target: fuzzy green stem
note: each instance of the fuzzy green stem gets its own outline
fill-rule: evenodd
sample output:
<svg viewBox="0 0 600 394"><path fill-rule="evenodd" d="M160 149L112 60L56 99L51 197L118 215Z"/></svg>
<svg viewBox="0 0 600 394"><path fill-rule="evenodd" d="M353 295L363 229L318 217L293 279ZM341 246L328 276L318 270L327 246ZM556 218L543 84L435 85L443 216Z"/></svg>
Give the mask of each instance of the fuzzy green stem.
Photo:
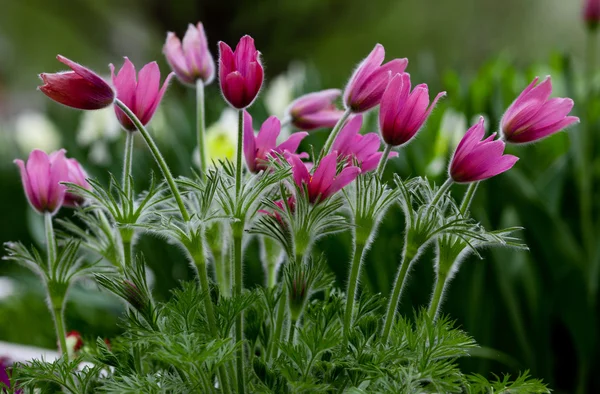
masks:
<svg viewBox="0 0 600 394"><path fill-rule="evenodd" d="M243 282L243 234L244 222L238 222L233 225L233 235L234 249L233 253L234 257L234 285L233 294L238 299L242 296ZM244 361L243 331L243 311L241 311L236 318L235 325L235 337L236 343L240 344L237 351L237 358L236 362L237 370L238 393L246 393L245 360Z"/></svg>
<svg viewBox="0 0 600 394"><path fill-rule="evenodd" d="M323 152L323 156L329 153L333 144L333 143L347 120L351 114L351 109L347 109L339 120L334 127L328 137L322 151Z"/></svg>
<svg viewBox="0 0 600 394"><path fill-rule="evenodd" d="M197 140L199 152L199 167L202 177L205 178L206 176L207 162L205 142L205 111L204 88L204 83L202 79L198 79L196 83L196 88L197 132Z"/></svg>
<svg viewBox="0 0 600 394"><path fill-rule="evenodd" d="M45 225L46 240L47 246L48 262L48 266L51 270L56 261L57 255L56 242L53 229L52 214L47 211L44 215Z"/></svg>
<svg viewBox="0 0 600 394"><path fill-rule="evenodd" d="M474 182L469 185L462 202L460 206L460 211L463 216L469 209L480 182Z"/></svg>
<svg viewBox="0 0 600 394"><path fill-rule="evenodd" d="M178 206L184 221L187 222L191 219L184 203L178 188L167 164L152 137L138 118L123 102L118 99L115 99L115 103L131 120L144 139L150 150L156 162L162 171L163 175L169 186Z"/></svg>
<svg viewBox="0 0 600 394"><path fill-rule="evenodd" d="M434 289L430 304L428 309L428 313L432 320L435 320L437 317L440 309L442 298L443 298L448 281L447 278L447 274L439 272L439 269L435 280Z"/></svg>
<svg viewBox="0 0 600 394"><path fill-rule="evenodd" d="M382 339L383 343L387 343L397 310L402 293L406 284L407 277L410 267L412 267L418 256L418 247L409 243L408 242L408 235L405 242L407 242L403 250L398 273L394 283L392 293L386 314L384 326L382 333Z"/></svg>
<svg viewBox="0 0 600 394"><path fill-rule="evenodd" d="M288 344L289 344L293 345L295 329L296 324L296 320L292 318L290 320L290 325L288 335Z"/></svg>
<svg viewBox="0 0 600 394"><path fill-rule="evenodd" d="M284 283L282 283L282 290L278 305L277 314L275 325L272 338L269 342L269 347L267 350L267 363L271 360L276 357L278 349L276 342L280 341L284 323L285 319L287 300L287 294L286 287Z"/></svg>
<svg viewBox="0 0 600 394"><path fill-rule="evenodd" d="M384 151L377 168L376 173L379 178L381 178L385 169L387 162L389 158L389 154L390 154L393 147L392 145L388 144L386 144Z"/></svg>
<svg viewBox="0 0 600 394"><path fill-rule="evenodd" d="M236 204L239 205L240 201L241 186L242 166L243 140L243 126L244 110L239 110L238 115L238 135L236 155L236 163L235 184L235 188Z"/></svg>
<svg viewBox="0 0 600 394"><path fill-rule="evenodd" d="M57 302L61 304L61 307L53 307L52 309L57 337L60 344L60 350L63 356L67 359L69 358L68 349L66 341L66 334L64 326L64 315L62 305L62 301Z"/></svg>
<svg viewBox="0 0 600 394"><path fill-rule="evenodd" d="M430 204L432 206L436 205L437 203L448 189L450 188L453 183L453 182L452 178L448 178L440 188L432 200Z"/></svg>
<svg viewBox="0 0 600 394"><path fill-rule="evenodd" d="M360 276L360 270L365 253L366 252L364 240L357 240L355 241L354 254L348 284L345 313L344 324L344 336L347 338L349 334L352 323L357 288Z"/></svg>
<svg viewBox="0 0 600 394"><path fill-rule="evenodd" d="M132 201L133 188L131 176L132 176L132 161L133 157L134 137L134 133L127 130L126 134L126 138L124 155L123 164L123 175L122 184L124 192L128 199Z"/></svg>
<svg viewBox="0 0 600 394"><path fill-rule="evenodd" d="M124 258L124 267L127 268L131 268L132 266L132 257L133 251L132 244L130 240L123 240L122 242Z"/></svg>

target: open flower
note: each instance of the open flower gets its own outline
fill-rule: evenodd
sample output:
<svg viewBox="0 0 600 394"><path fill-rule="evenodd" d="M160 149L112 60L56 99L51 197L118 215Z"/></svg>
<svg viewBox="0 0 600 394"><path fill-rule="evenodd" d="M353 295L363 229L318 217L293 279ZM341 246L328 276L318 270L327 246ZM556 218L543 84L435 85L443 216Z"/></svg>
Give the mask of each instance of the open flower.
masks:
<svg viewBox="0 0 600 394"><path fill-rule="evenodd" d="M357 115L344 126L337 137L332 146L333 150L338 152L339 156L346 158L351 164L355 159L362 172L367 172L375 170L384 152L379 151L381 144L380 136L376 133L370 133L363 135L359 134L363 122L362 115ZM391 152L388 157L394 157L398 156L398 152Z"/></svg>
<svg viewBox="0 0 600 394"><path fill-rule="evenodd" d="M110 85L94 72L58 54L57 59L64 64L70 67L72 71L68 71L56 73L43 73L39 75L44 84L38 89L53 100L64 105L74 108L85 110L94 110L104 108L111 105L116 95Z"/></svg>
<svg viewBox="0 0 600 394"><path fill-rule="evenodd" d="M166 59L179 80L184 84L195 85L197 80L201 80L206 84L210 84L214 78L215 70L215 66L213 58L209 50L205 32L202 23L199 22L196 26L189 24L187 31L183 39L183 43L173 32L169 32L163 49Z"/></svg>
<svg viewBox="0 0 600 394"><path fill-rule="evenodd" d="M431 105L429 105L429 96L427 84L419 84L411 91L411 86L410 75L406 73L394 75L387 87L381 101L379 116L380 128L384 141L388 144L394 146L404 145L414 137L424 124L439 99L447 93L441 92L436 96Z"/></svg>
<svg viewBox="0 0 600 394"><path fill-rule="evenodd" d="M136 68L126 56L124 64L116 75L114 65L110 65L111 72L113 83L117 90L117 98L123 102L137 117L143 125L147 125L154 114L165 92L169 82L175 73L170 73L166 78L161 88L160 85L160 71L156 62L152 62L145 65L139 72L136 80ZM119 108L115 106L115 111L117 118L123 127L129 131L135 131L136 127L126 114Z"/></svg>
<svg viewBox="0 0 600 394"><path fill-rule="evenodd" d="M395 59L382 65L385 55L385 49L381 44L377 44L370 54L361 62L348 83L344 92L344 102L346 106L356 113L366 111L374 107L380 103L384 92L390 80L394 75L403 73L407 66L408 62L407 58L399 59Z"/></svg>
<svg viewBox="0 0 600 394"><path fill-rule="evenodd" d="M291 123L297 128L303 130L313 130L325 127L333 127L343 115L343 111L336 108L334 102L341 94L340 89L328 89L321 91L307 94L300 97L293 101L288 108L287 113L291 120Z"/></svg>
<svg viewBox="0 0 600 394"><path fill-rule="evenodd" d="M306 166L297 155L287 154L286 158L292 167L293 178L296 185L303 191L306 186L308 193L308 198L311 203L317 203L323 201L334 194L353 181L361 172L360 168L353 166L347 166L337 175L337 163L338 153L333 151L322 159L312 176Z"/></svg>
<svg viewBox="0 0 600 394"><path fill-rule="evenodd" d="M294 155L302 139L309 134L305 132L294 133L285 141L277 146L277 138L281 131L281 124L278 118L274 116L269 117L262 125L258 134L255 136L252 124L252 116L246 111L244 111L244 154L248 169L252 172L256 173L266 168L272 152L283 154L285 151ZM300 155L300 157L309 157L306 153Z"/></svg>
<svg viewBox="0 0 600 394"><path fill-rule="evenodd" d="M537 76L533 81L517 98L506 111L501 120L501 130L505 140L510 143L520 144L540 140L568 127L573 124L579 122L579 118L572 116L568 116L575 103L569 98L549 98L552 92L551 78L547 77L543 82L536 86L539 79Z"/></svg>
<svg viewBox="0 0 600 394"><path fill-rule="evenodd" d="M505 143L501 140L494 140L496 133L483 140L485 132L484 123L484 118L481 116L479 122L468 130L456 149L451 162L449 170L449 174L453 181L460 183L466 183L484 180L509 170L519 160L516 156L504 154Z"/></svg>
<svg viewBox="0 0 600 394"><path fill-rule="evenodd" d="M250 106L257 96L262 86L264 75L264 71L260 59L260 53L256 50L253 38L247 35L241 38L234 52L225 42L219 42L219 77L221 90L224 97L231 106L238 109L242 109Z"/></svg>

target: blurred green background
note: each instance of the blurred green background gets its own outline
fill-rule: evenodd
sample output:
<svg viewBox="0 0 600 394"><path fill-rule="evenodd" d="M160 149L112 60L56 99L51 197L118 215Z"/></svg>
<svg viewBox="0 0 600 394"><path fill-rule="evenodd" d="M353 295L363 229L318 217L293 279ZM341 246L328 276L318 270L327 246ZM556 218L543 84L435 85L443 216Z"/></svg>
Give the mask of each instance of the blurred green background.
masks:
<svg viewBox="0 0 600 394"><path fill-rule="evenodd" d="M388 57L408 57L413 83L428 82L431 95L445 89L448 93L417 140L387 167L386 175L428 175L433 182L443 182L445 166L455 144L475 116L485 114L490 132L495 130L505 108L534 77L552 74L556 96L574 97L582 125L535 145L508 149L521 158L515 169L482 185L476 198L472 214L490 228L518 225L526 228L521 234L532 251L486 250L483 262L473 257L465 261L449 292L443 311L452 315L483 347L463 364L467 370L484 374L530 369L534 376L543 378L557 392L600 392L598 317L598 202L593 193L593 247L585 246L579 208L578 133L587 128L597 135L600 110L595 66L585 74L586 34L579 0L375 0L368 2L353 0L160 1L149 0L0 0L0 199L1 213L0 241L22 240L28 243L41 243L42 222L26 204L13 158L24 158L35 146L49 151L62 147L82 162L91 175L107 181L109 172L119 175L124 137L110 110L84 114L57 105L36 91L38 73L62 70L55 57L58 52L107 75L109 62L119 66L126 55L138 66L157 59L165 75L168 70L161 52L166 30L184 34L187 24L203 21L214 57L219 39L234 45L242 34L253 35L266 67L266 87L251 111L257 124L272 113L280 115L292 97L320 88L343 87L354 66L379 42L385 46ZM6 262L0 271L0 333L1 340L53 348L54 334L37 279ZM194 128L194 92L174 82L150 127L176 174L191 175L193 166ZM120 303L99 292L93 283L80 283L73 291L67 314L68 329L77 329L87 338L117 336ZM389 292L402 247L403 218L399 208L388 214L365 265L364 285L371 291ZM178 249L144 236L140 245L156 278L155 294L164 300L179 280L192 278ZM212 150L230 150L233 130L215 82L207 91L207 124L212 127ZM431 249L416 268L401 307L403 314L428 303L433 281ZM339 251L348 250L349 234L323 240L319 245L343 287L350 258ZM138 191L147 185L154 164L139 140L134 167ZM256 240L248 248L247 286L263 282ZM302 148L321 144L328 132L323 130L310 135ZM592 173L594 190L600 177L600 163L594 159ZM372 113L366 131L376 130L376 115ZM455 186L457 199L466 188Z"/></svg>

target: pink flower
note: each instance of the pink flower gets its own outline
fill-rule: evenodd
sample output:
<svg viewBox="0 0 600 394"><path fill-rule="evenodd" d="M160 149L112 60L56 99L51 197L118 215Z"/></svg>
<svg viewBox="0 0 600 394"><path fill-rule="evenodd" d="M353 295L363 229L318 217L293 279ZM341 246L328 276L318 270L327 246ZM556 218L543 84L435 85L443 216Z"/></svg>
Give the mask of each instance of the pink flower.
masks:
<svg viewBox="0 0 600 394"><path fill-rule="evenodd" d="M484 118L481 116L479 122L468 130L457 147L452 159L449 170L450 177L456 182L461 183L466 183L484 180L509 170L519 160L516 156L504 154L505 143L501 140L494 140L496 133L481 141L485 133L484 122Z"/></svg>
<svg viewBox="0 0 600 394"><path fill-rule="evenodd" d="M65 150L60 150L49 155L42 151L35 149L30 154L26 164L21 160L14 160L15 164L19 167L25 193L32 207L40 213L48 212L52 214L56 213L63 203L67 187L59 183L69 180L69 166L65 154Z"/></svg>
<svg viewBox="0 0 600 394"><path fill-rule="evenodd" d="M341 94L340 89L328 89L321 91L307 94L300 97L291 103L287 111L288 115L291 119L291 123L297 128L303 130L313 130L325 127L333 127L343 115L343 111L336 108L334 102Z"/></svg>
<svg viewBox="0 0 600 394"><path fill-rule="evenodd" d="M272 217L276 219L282 226L286 226L286 224L280 213L280 211L276 210L271 211L265 210L259 210L258 212ZM292 213L295 211L296 205L296 201L293 195L286 199L287 206ZM282 200L274 201L274 203L281 211L285 211L286 209L283 198Z"/></svg>
<svg viewBox="0 0 600 394"><path fill-rule="evenodd" d="M247 35L241 38L236 48L234 53L225 42L219 42L219 77L221 90L225 98L230 105L235 108L240 109L250 106L257 96L262 86L264 75L264 71L260 59L260 52L256 50L253 38Z"/></svg>
<svg viewBox="0 0 600 394"><path fill-rule="evenodd" d="M258 134L255 136L252 124L252 118L250 114L244 110L244 138L243 142L245 159L249 170L255 173L266 169L271 152L282 153L286 152L294 154L303 138L309 134L305 132L300 132L292 134L287 140L277 146L277 139L281 130L281 124L278 118L274 116L269 117L262 125ZM306 153L298 155L301 157L309 157Z"/></svg>
<svg viewBox="0 0 600 394"><path fill-rule="evenodd" d="M88 175L77 160L72 158L70 159L66 159L67 163L68 171L67 178L63 181L75 184L83 188L87 189L91 189L91 185L87 181ZM83 203L83 199L81 196L67 192L64 199L63 204L64 206L73 207L79 206ZM58 152L54 152L51 156L56 154Z"/></svg>
<svg viewBox="0 0 600 394"><path fill-rule="evenodd" d="M579 122L579 118L572 116L567 116L573 107L574 101L568 98L549 98L552 92L552 86L550 77L546 78L543 82L536 86L539 79L536 77L532 83L526 88L510 106L501 119L501 128L504 138L507 142L516 144L532 142L549 136L575 123Z"/></svg>
<svg viewBox="0 0 600 394"><path fill-rule="evenodd" d="M332 150L338 152L339 156L347 159L350 165L355 159L358 163L362 173L375 170L384 152L378 152L381 145L380 136L376 133L370 133L363 135L359 134L363 122L362 115L357 115L345 124L332 146ZM388 157L394 157L398 156L398 152L391 152Z"/></svg>
<svg viewBox="0 0 600 394"><path fill-rule="evenodd" d="M209 50L205 33L202 23L198 23L197 26L189 24L188 29L183 39L183 45L179 38L172 32L168 32L166 42L164 46L163 51L169 64L179 80L184 84L195 85L197 80L201 80L206 84L210 84L214 78L215 66L213 58Z"/></svg>
<svg viewBox="0 0 600 394"><path fill-rule="evenodd" d="M590 28L596 28L600 20L600 0L585 0L583 11L583 15L584 19L587 23Z"/></svg>
<svg viewBox="0 0 600 394"><path fill-rule="evenodd" d="M43 93L53 100L69 107L85 110L94 110L107 107L113 103L115 96L114 92L110 85L94 72L58 54L57 59L71 68L73 70L56 73L43 73L39 75L44 84L38 88Z"/></svg>
<svg viewBox="0 0 600 394"><path fill-rule="evenodd" d="M136 81L136 68L126 56L124 64L116 76L114 66L110 64L111 73L113 82L117 90L117 98L123 102L137 117L143 125L147 125L154 114L165 92L169 82L174 73L170 73L165 80L161 88L160 85L160 71L156 62L152 62L147 64L140 70ZM122 126L129 131L135 131L136 127L126 114L119 108L115 106L115 112L118 119Z"/></svg>
<svg viewBox="0 0 600 394"><path fill-rule="evenodd" d="M302 190L306 187L308 194L309 202L316 203L323 201L334 194L353 181L361 172L360 168L353 166L347 166L337 175L337 161L338 153L333 151L322 159L312 176L305 164L296 155L287 154L286 157L292 168L292 173L295 184Z"/></svg>
<svg viewBox="0 0 600 394"><path fill-rule="evenodd" d="M354 112L363 112L379 104L386 88L393 75L403 73L408 63L407 58L399 59L395 59L383 65L382 65L385 55L385 51L383 45L377 44L368 57L363 60L355 71L344 91L344 102L347 108L350 108Z"/></svg>
<svg viewBox="0 0 600 394"><path fill-rule="evenodd" d="M411 92L410 74L404 73L395 75L387 87L381 101L379 116L380 129L384 140L388 145L397 146L405 144L411 140L421 128L427 119L439 99L447 93L441 92L436 96L431 105L429 105L429 99L428 88L426 84L417 85Z"/></svg>

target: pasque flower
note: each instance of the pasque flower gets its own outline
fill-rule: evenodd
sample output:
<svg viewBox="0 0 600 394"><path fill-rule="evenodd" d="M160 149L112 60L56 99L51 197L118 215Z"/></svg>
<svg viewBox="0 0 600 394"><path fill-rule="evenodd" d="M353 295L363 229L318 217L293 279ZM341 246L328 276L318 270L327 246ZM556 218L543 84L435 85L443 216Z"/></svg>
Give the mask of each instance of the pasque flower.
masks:
<svg viewBox="0 0 600 394"><path fill-rule="evenodd" d="M286 154L286 158L292 167L292 173L295 184L302 190L306 187L308 194L309 202L314 203L321 202L334 194L353 181L361 172L360 168L353 166L347 166L337 175L337 163L338 153L333 151L322 159L312 175L309 172L308 168L300 159L297 155Z"/></svg>
<svg viewBox="0 0 600 394"><path fill-rule="evenodd" d="M585 21L591 29L595 29L600 21L600 0L585 0L583 11L583 16Z"/></svg>
<svg viewBox="0 0 600 394"><path fill-rule="evenodd" d="M182 42L173 32L169 32L163 49L166 59L179 80L184 84L195 85L197 80L201 80L206 84L210 84L214 78L215 70L215 66L213 58L209 50L205 32L202 23L198 23L196 27L190 23Z"/></svg>
<svg viewBox="0 0 600 394"><path fill-rule="evenodd" d="M72 71L67 71L55 73L43 73L39 75L44 84L38 89L50 98L57 102L70 107L85 110L94 110L104 108L112 104L115 97L115 93L109 84L102 78L92 71L58 54L57 59L64 64L71 68Z"/></svg>
<svg viewBox="0 0 600 394"><path fill-rule="evenodd" d="M509 170L517 162L518 158L512 155L504 154L505 143L501 140L494 140L496 133L483 140L485 132L484 123L484 118L481 116L479 122L470 128L466 133L457 147L452 159L449 170L449 174L453 181L460 183L467 183L484 180Z"/></svg>
<svg viewBox="0 0 600 394"><path fill-rule="evenodd" d="M510 143L518 144L532 142L549 136L575 123L579 122L579 118L572 116L568 116L575 103L569 98L549 98L552 92L551 78L547 77L543 82L537 85L539 78L536 77L533 81L517 98L506 111L501 120L501 130L505 140Z"/></svg>
<svg viewBox="0 0 600 394"><path fill-rule="evenodd" d="M236 47L235 52L224 42L219 42L219 77L221 90L224 97L231 106L238 109L242 109L250 106L257 96L261 88L264 77L264 72L263 67L260 61L260 52L256 50L253 38L247 35L242 37Z"/></svg>
<svg viewBox="0 0 600 394"><path fill-rule="evenodd" d="M256 173L267 168L268 160L272 153L278 153L282 154L286 152L294 154L303 138L309 134L305 132L300 132L292 134L287 140L277 146L277 138L281 131L281 124L278 118L274 116L269 117L262 125L258 134L255 136L252 124L252 118L250 114L244 110L244 137L243 146L245 159L249 170ZM306 152L299 157L308 157Z"/></svg>
<svg viewBox="0 0 600 394"><path fill-rule="evenodd" d="M332 146L333 151L337 151L339 156L346 158L351 164L355 159L363 173L375 170L384 152L379 151L381 144L380 136L376 133L368 133L362 136L360 133L363 121L362 115L357 115L348 122L342 129ZM388 157L394 157L398 156L398 152L391 152Z"/></svg>
<svg viewBox="0 0 600 394"><path fill-rule="evenodd" d="M161 88L160 85L160 71L156 62L152 62L145 65L137 74L136 79L136 68L126 56L124 64L115 76L115 67L110 64L112 79L117 91L117 98L123 102L137 117L144 126L150 121L158 106L174 73L170 73L166 78ZM115 106L115 112L118 119L122 126L129 131L135 131L136 127L126 114L119 108Z"/></svg>
<svg viewBox="0 0 600 394"><path fill-rule="evenodd" d="M86 172L81 165L77 160L72 158L66 159L68 170L67 178L63 181L75 184L83 188L87 189L91 189L91 185L87 181L88 176ZM70 207L75 207L81 205L84 199L80 196L72 193L67 192L62 205ZM51 156L58 154L55 151Z"/></svg>
<svg viewBox="0 0 600 394"><path fill-rule="evenodd" d="M344 92L344 102L345 106L355 112L362 112L370 109L379 104L386 88L390 80L394 75L403 73L408 63L406 58L392 60L382 65L385 56L385 52L384 48L381 44L377 44L370 54L358 66L347 85Z"/></svg>
<svg viewBox="0 0 600 394"><path fill-rule="evenodd" d="M292 212L294 212L296 207L296 201L294 196L292 195L285 200L287 203L287 208L285 206L284 200L279 200L273 202L281 211L285 211L288 208ZM280 211L274 209L273 211L261 209L258 212L272 217L276 219L281 225L286 226L285 222L280 213Z"/></svg>
<svg viewBox="0 0 600 394"><path fill-rule="evenodd" d="M430 105L429 98L428 88L426 84L419 84L411 91L411 85L410 76L407 72L402 74L396 74L392 79L386 89L381 100L379 115L379 119L380 129L384 140L388 145L397 146L405 144L411 140L421 128L427 119L439 99L447 93L443 92L439 93Z"/></svg>
<svg viewBox="0 0 600 394"><path fill-rule="evenodd" d="M333 127L343 115L343 111L336 108L334 102L341 94L340 89L329 89L321 91L307 94L300 97L293 101L288 108L287 113L293 125L297 128L303 130L313 130L325 127Z"/></svg>

